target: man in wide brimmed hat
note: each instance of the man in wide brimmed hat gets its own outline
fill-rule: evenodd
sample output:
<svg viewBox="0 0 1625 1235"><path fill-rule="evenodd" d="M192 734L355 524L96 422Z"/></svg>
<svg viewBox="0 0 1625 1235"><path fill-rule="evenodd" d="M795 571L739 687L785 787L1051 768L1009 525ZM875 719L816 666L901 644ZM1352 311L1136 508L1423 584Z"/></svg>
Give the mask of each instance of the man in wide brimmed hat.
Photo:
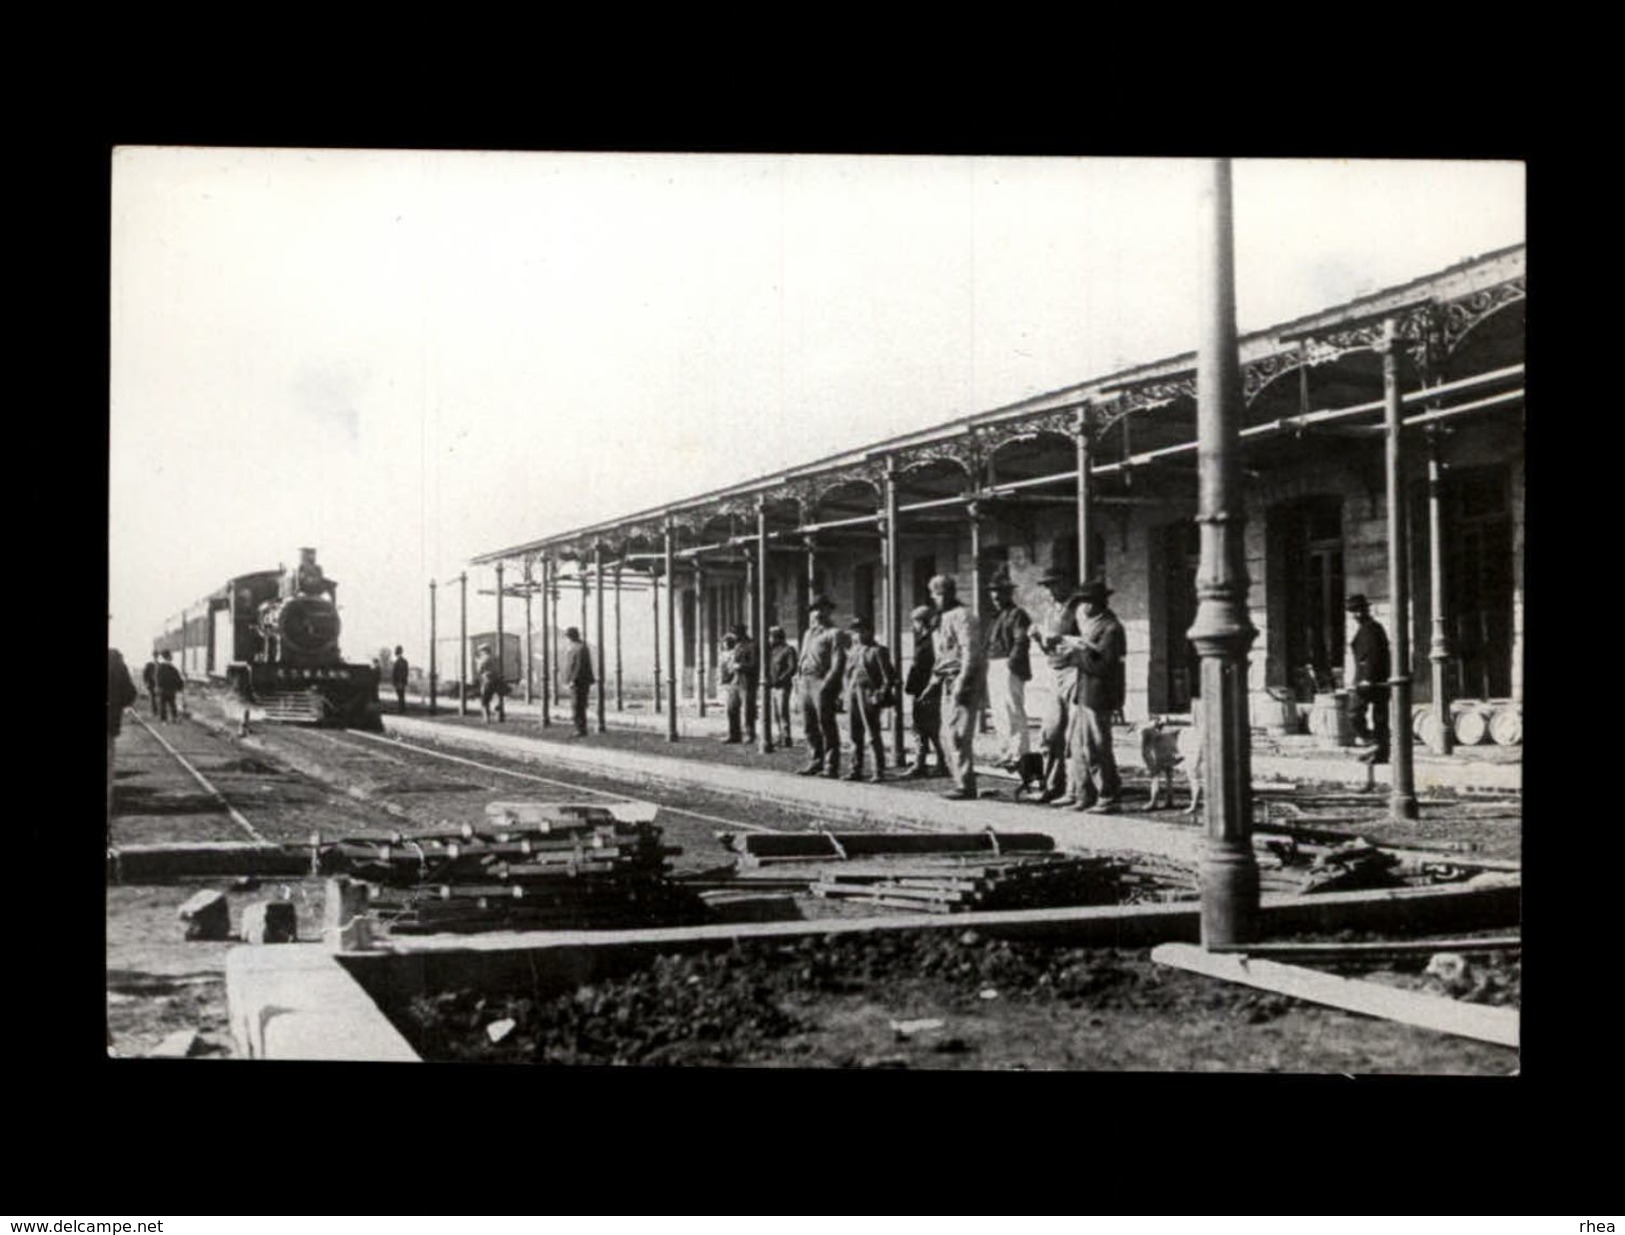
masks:
<svg viewBox="0 0 1625 1235"><path fill-rule="evenodd" d="M1028 752L1029 740L1024 687L1031 676L1029 638L1032 623L1029 615L1014 603L1015 585L1007 569L1001 569L990 580L988 588L993 600L993 612L986 621L985 647L988 701L998 739L998 753L995 763L1013 770Z"/></svg>
<svg viewBox="0 0 1625 1235"><path fill-rule="evenodd" d="M1040 741L1044 754L1044 787L1041 801L1072 805L1077 799L1068 797L1068 743L1078 671L1061 656L1060 639L1078 635L1075 609L1078 602L1073 575L1052 567L1037 582L1049 592L1053 606L1032 637L1045 653L1055 679L1055 685L1041 720Z"/></svg>
<svg viewBox="0 0 1625 1235"><path fill-rule="evenodd" d="M1068 743L1075 809L1105 814L1115 809L1122 787L1112 748L1111 717L1123 707L1126 691L1126 636L1119 620L1106 603L1112 591L1101 579L1085 582L1075 591L1077 635L1057 641L1063 662L1077 670Z"/></svg>
<svg viewBox="0 0 1625 1235"><path fill-rule="evenodd" d="M830 777L839 776L840 744L837 710L843 685L845 665L845 645L843 637L833 624L832 614L836 606L830 597L820 594L811 599L809 626L803 637L798 668L804 734L809 746L809 763L800 770L800 775L815 775L821 772Z"/></svg>
<svg viewBox="0 0 1625 1235"><path fill-rule="evenodd" d="M1361 592L1346 597L1345 609L1356 618L1357 628L1350 642L1354 663L1354 700L1353 721L1361 742L1374 743L1374 749L1365 756L1368 762L1386 762L1389 757L1391 734L1389 717L1391 660L1389 642L1385 629L1371 616L1367 599ZM1368 708L1371 713L1371 723L1366 722Z"/></svg>

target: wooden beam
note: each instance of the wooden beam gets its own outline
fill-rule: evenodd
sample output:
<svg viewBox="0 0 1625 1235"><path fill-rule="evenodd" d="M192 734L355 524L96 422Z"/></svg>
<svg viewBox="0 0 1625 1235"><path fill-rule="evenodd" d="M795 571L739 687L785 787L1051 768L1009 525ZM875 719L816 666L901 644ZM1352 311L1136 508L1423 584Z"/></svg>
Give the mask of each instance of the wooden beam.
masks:
<svg viewBox="0 0 1625 1235"><path fill-rule="evenodd" d="M1419 1027L1516 1048L1518 1044L1520 1013L1515 1009L1467 1003L1244 956L1212 953L1189 943L1165 943L1153 948L1151 955L1156 962L1222 980L1237 982L1291 997Z"/></svg>
<svg viewBox="0 0 1625 1235"><path fill-rule="evenodd" d="M1271 942L1211 948L1211 952L1241 954L1264 957L1278 956L1303 958L1311 956L1341 959L1377 958L1393 955L1448 952L1521 951L1521 936L1500 936L1492 938L1410 940L1363 942Z"/></svg>

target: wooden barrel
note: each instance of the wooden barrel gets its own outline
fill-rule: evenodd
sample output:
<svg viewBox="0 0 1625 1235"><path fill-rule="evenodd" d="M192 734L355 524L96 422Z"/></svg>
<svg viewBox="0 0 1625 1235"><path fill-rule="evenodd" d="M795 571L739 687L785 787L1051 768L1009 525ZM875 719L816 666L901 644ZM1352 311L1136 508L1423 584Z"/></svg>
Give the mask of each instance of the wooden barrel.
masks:
<svg viewBox="0 0 1625 1235"><path fill-rule="evenodd" d="M1354 736L1352 719L1348 707L1348 692L1340 692L1315 694L1309 716L1309 729L1312 734L1329 740L1337 746L1348 746L1353 744Z"/></svg>
<svg viewBox="0 0 1625 1235"><path fill-rule="evenodd" d="M1496 744L1506 746L1521 745L1522 735L1521 706L1512 704L1499 707L1492 714L1489 725L1490 735Z"/></svg>
<svg viewBox="0 0 1625 1235"><path fill-rule="evenodd" d="M1489 735L1489 722L1491 713L1486 709L1470 707L1458 711L1454 717L1454 733L1457 742L1463 745L1476 745L1485 742Z"/></svg>
<svg viewBox="0 0 1625 1235"><path fill-rule="evenodd" d="M1417 741L1430 748L1436 748L1438 744L1436 740L1439 726L1436 710L1429 705L1424 705L1413 712L1413 735Z"/></svg>
<svg viewBox="0 0 1625 1235"><path fill-rule="evenodd" d="M1300 732L1297 705L1288 692L1268 689L1258 701L1256 723L1267 733L1276 737Z"/></svg>

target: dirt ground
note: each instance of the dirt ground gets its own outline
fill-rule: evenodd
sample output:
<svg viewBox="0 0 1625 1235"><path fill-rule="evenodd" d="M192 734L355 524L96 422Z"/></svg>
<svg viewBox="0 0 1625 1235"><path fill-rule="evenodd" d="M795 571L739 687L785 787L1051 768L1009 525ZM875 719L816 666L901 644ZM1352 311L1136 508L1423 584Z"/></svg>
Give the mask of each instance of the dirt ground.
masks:
<svg viewBox="0 0 1625 1235"><path fill-rule="evenodd" d="M550 1000L534 1000L521 991L493 994L448 992L397 1011L397 1023L429 1059L512 1063L1009 1070L1310 1072L1509 1075L1519 1064L1514 1050L1347 1013L1157 965L1144 949L1070 948L949 931L815 937L782 946L757 941L712 954L661 958L646 971Z"/></svg>

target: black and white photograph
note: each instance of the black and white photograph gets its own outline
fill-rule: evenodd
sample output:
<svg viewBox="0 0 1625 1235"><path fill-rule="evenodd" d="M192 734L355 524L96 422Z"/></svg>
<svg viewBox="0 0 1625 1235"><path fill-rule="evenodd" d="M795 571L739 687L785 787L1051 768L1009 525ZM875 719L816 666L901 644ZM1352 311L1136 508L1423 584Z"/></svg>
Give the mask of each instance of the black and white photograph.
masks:
<svg viewBox="0 0 1625 1235"><path fill-rule="evenodd" d="M1137 157L121 145L110 148L106 1021L112 1059L649 1068L1506 1077L1520 1074L1525 540L1526 163L1492 159Z"/></svg>

